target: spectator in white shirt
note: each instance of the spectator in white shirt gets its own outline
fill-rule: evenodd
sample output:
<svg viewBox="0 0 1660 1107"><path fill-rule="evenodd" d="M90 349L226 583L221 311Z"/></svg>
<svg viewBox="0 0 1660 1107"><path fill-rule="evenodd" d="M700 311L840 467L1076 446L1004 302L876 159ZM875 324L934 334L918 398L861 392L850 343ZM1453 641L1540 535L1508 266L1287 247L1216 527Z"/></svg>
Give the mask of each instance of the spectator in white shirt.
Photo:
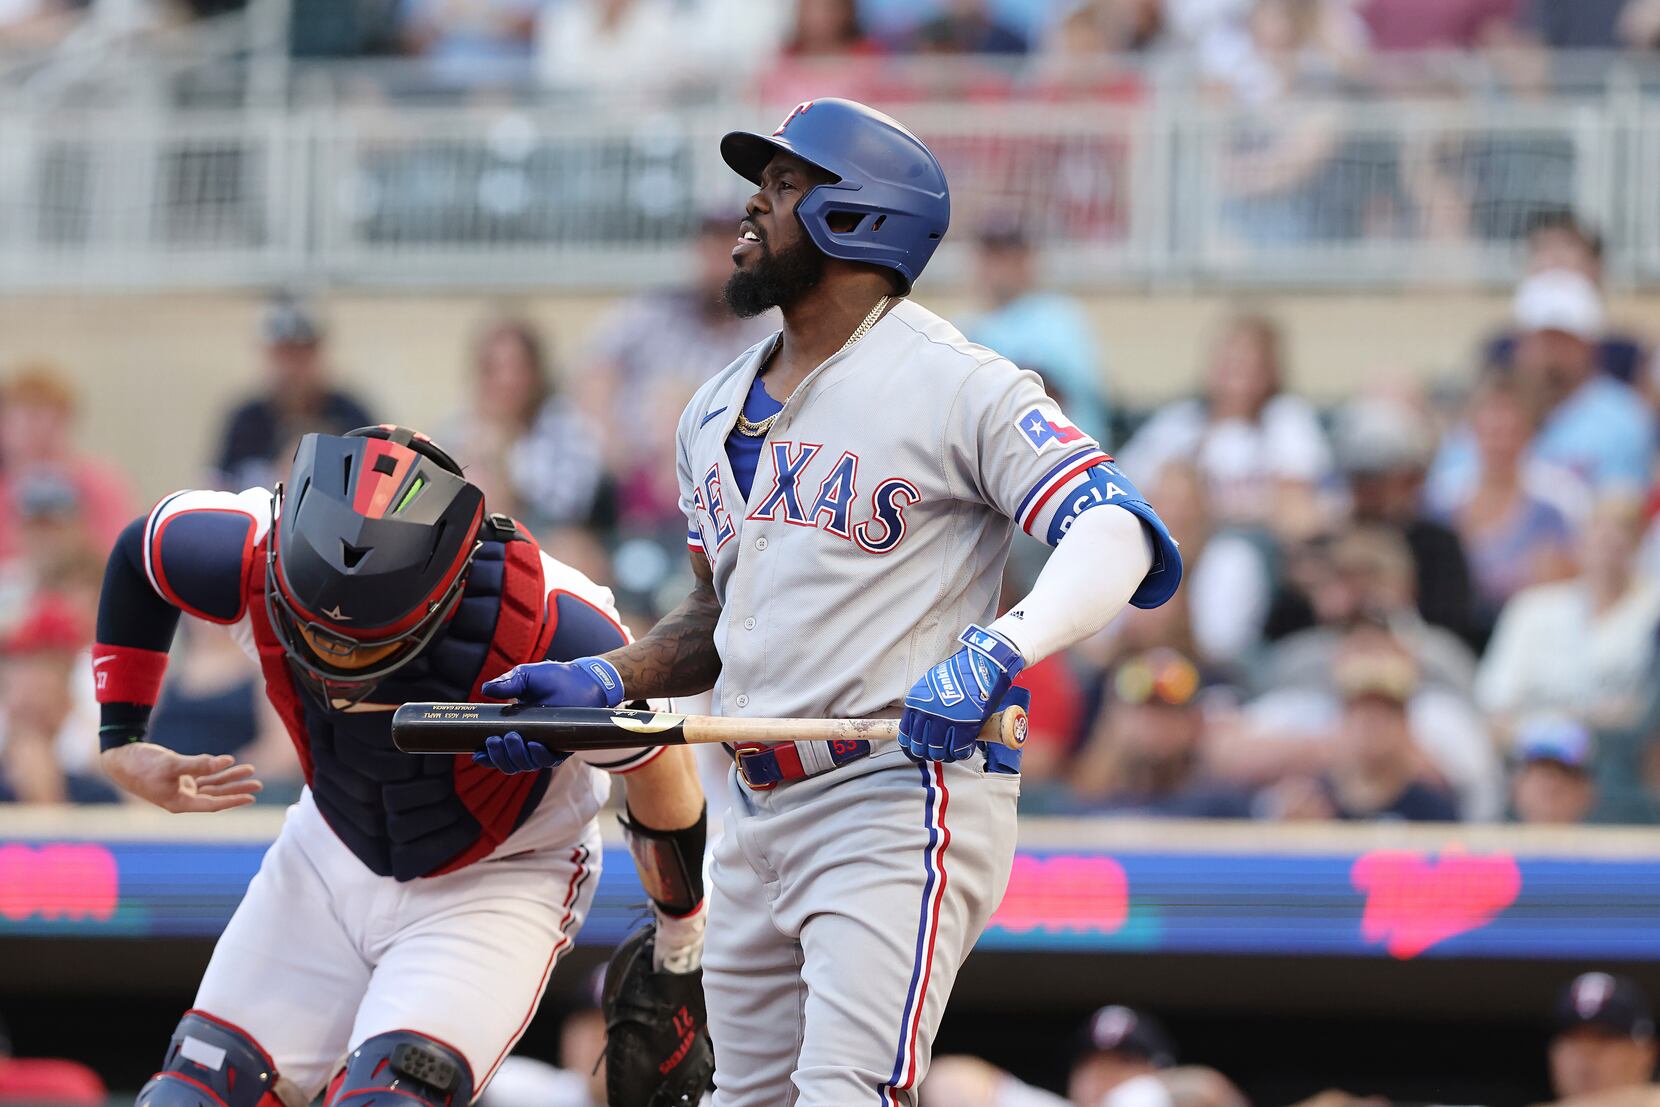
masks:
<svg viewBox="0 0 1660 1107"><path fill-rule="evenodd" d="M1229 673L1246 664L1261 641L1274 587L1271 545L1237 529L1211 530L1216 511L1198 467L1184 459L1166 464L1153 481L1140 484L1182 546L1187 575L1182 589L1170 602L1155 610L1128 609L1108 631L1125 650L1157 645L1171 646L1195 653L1205 664Z"/></svg>
<svg viewBox="0 0 1660 1107"><path fill-rule="evenodd" d="M1621 14L1618 30L1625 43L1636 50L1660 50L1660 0L1629 0Z"/></svg>
<svg viewBox="0 0 1660 1107"><path fill-rule="evenodd" d="M571 0L547 7L541 14L537 31L539 63L545 83L563 88L612 88L636 84L643 72L658 80L670 75L682 60L676 49L680 21L673 0Z"/></svg>
<svg viewBox="0 0 1660 1107"><path fill-rule="evenodd" d="M750 0L565 0L544 6L537 27L538 64L543 81L550 86L611 96L640 89L642 84L659 87L677 80L713 75L732 77L772 60L786 28L790 7L783 3L755 3Z"/></svg>
<svg viewBox="0 0 1660 1107"><path fill-rule="evenodd" d="M1579 546L1580 575L1570 580L1536 586L1519 592L1501 613L1476 681L1477 701L1503 735L1511 733L1519 716L1540 712L1558 712L1575 716L1600 729L1630 725L1648 695L1647 680L1660 613L1660 587L1635 571L1635 556L1642 530L1641 504L1633 497L1616 496L1598 501Z"/></svg>
<svg viewBox="0 0 1660 1107"><path fill-rule="evenodd" d="M1163 465L1175 459L1192 459L1204 475L1221 524L1270 524L1281 495L1291 492L1308 493L1332 472L1331 451L1313 408L1301 398L1285 393L1281 330L1276 322L1263 314L1236 315L1225 324L1206 367L1203 397L1171 403L1155 413L1125 446L1118 457L1126 474L1144 484L1152 482Z"/></svg>

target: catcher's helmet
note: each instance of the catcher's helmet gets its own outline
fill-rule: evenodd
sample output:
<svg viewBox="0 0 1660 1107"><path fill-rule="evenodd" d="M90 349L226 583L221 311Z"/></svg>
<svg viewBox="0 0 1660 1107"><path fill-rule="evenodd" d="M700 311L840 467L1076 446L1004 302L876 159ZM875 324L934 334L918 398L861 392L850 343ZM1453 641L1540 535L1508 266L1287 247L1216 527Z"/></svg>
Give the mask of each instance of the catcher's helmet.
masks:
<svg viewBox="0 0 1660 1107"><path fill-rule="evenodd" d="M421 651L458 604L485 522L483 492L463 478L460 465L428 438L402 427L384 425L353 430L345 436L306 434L299 443L288 482L278 486L272 539L268 542L266 600L270 622L304 685L327 707L339 700L355 704Z"/></svg>
<svg viewBox="0 0 1660 1107"><path fill-rule="evenodd" d="M801 102L770 137L747 132L730 132L721 140L721 154L731 169L758 185L762 171L778 151L787 152L836 177L834 181L814 187L801 197L795 210L812 242L829 257L889 267L902 276L905 293L920 275L948 228L950 213L949 187L939 161L917 137L893 118L857 102L835 97ZM860 216L852 229L839 233L830 229L829 217L839 212Z"/></svg>

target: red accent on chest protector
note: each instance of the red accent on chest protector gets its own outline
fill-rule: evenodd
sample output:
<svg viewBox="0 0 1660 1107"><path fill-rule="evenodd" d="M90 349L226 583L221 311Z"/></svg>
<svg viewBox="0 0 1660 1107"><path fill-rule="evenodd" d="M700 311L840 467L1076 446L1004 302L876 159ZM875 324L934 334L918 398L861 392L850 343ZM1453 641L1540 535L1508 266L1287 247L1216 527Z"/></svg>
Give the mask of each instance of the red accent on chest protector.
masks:
<svg viewBox="0 0 1660 1107"><path fill-rule="evenodd" d="M286 652L270 624L265 600L266 580L266 556L265 543L274 540L269 534L246 560L244 590L248 597L246 607L268 697L294 744L306 784L312 781L313 767L300 699L301 694L294 683L286 659Z"/></svg>
<svg viewBox="0 0 1660 1107"><path fill-rule="evenodd" d="M482 683L501 675L517 664L545 659L556 625L556 612L547 604L547 587L539 548L533 540L509 541L504 550L506 562L496 628L486 659L474 681L470 700L483 703ZM489 854L514 830L525 801L539 773L505 774L487 765L474 764L468 754L454 757L456 793L481 826L479 841L431 875L456 870Z"/></svg>

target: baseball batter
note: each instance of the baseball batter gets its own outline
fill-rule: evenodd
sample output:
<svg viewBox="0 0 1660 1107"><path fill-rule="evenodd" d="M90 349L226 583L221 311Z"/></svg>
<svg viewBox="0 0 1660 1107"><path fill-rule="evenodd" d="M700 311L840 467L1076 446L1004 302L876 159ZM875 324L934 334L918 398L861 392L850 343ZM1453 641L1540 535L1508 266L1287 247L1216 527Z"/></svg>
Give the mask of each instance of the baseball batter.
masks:
<svg viewBox="0 0 1660 1107"><path fill-rule="evenodd" d="M217 945L192 1009L179 1024L163 1064L138 1097L144 1107L299 1107L327 1089L327 1103L464 1106L482 1090L529 1022L556 962L571 947L597 886L601 853L595 815L610 791L609 773L626 773L631 843L660 915L648 971L689 974L701 953L703 802L686 750L611 751L509 780L467 758L413 758L396 751L390 737L391 711L406 700L476 700L492 691L488 679L530 659L571 659L627 643L608 591L548 556L508 518L486 513L483 495L435 443L402 427L303 437L286 484L273 491L175 493L122 534L107 567L94 656L105 770L126 790L172 811L217 811L253 802L253 768L226 757L185 757L147 739L147 724L181 612L226 625L261 667L267 695L293 738L308 784Z"/></svg>
<svg viewBox="0 0 1660 1107"><path fill-rule="evenodd" d="M901 717L899 743L846 742L735 749L731 811L713 858L711 920L703 976L715 1049L717 1107L912 1105L954 978L1005 889L1015 847L1018 764L1001 747L985 748L975 737L1022 668L1099 630L1128 603L1154 607L1171 597L1182 573L1176 543L1130 482L1045 394L1042 382L905 298L947 229L950 199L943 170L924 144L893 119L849 100L824 99L800 104L772 134L729 133L720 146L727 164L756 185L741 222L726 299L741 316L780 307L784 328L709 380L685 411L678 430L679 479L697 585L688 600L640 641L595 658L518 669L518 694L532 702L598 706L714 688L715 711L736 716ZM1032 593L993 622L1002 571L1015 525L1056 547ZM558 755L509 733L497 750L537 765Z"/></svg>

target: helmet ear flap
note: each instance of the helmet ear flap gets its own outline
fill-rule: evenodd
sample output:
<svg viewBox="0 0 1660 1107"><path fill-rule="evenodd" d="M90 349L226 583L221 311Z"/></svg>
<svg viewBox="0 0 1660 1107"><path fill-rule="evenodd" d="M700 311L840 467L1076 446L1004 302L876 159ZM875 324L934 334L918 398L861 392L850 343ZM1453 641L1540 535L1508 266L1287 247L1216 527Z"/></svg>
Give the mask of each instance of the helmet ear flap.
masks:
<svg viewBox="0 0 1660 1107"><path fill-rule="evenodd" d="M928 232L925 221L914 214L870 202L861 196L862 190L831 183L810 189L797 204L796 214L811 241L828 257L875 266L890 276L893 295L909 295L915 279L940 240L941 232ZM919 249L914 242L920 239L925 245Z"/></svg>

